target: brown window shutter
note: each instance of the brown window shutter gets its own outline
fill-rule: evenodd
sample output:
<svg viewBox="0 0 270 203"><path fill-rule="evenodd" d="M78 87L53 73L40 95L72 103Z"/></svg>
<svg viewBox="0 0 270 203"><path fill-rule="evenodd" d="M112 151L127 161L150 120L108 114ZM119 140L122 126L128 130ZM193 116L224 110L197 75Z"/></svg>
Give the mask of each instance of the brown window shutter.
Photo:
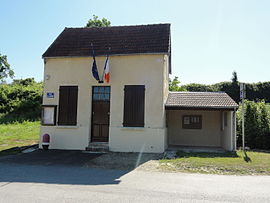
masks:
<svg viewBox="0 0 270 203"><path fill-rule="evenodd" d="M58 125L64 125L67 123L68 103L68 95L69 93L68 88L64 87L65 86L60 86L59 95L59 106L58 121Z"/></svg>
<svg viewBox="0 0 270 203"><path fill-rule="evenodd" d="M77 109L78 93L78 87L76 86L74 86L69 88L69 102L68 121L69 125L76 125L77 123Z"/></svg>
<svg viewBox="0 0 270 203"><path fill-rule="evenodd" d="M126 127L144 127L144 121L145 101L145 86L143 85L126 85L124 91L124 113L123 126Z"/></svg>
<svg viewBox="0 0 270 203"><path fill-rule="evenodd" d="M76 125L77 123L77 109L78 91L78 87L76 86L60 86L59 101L59 106L58 121L58 125Z"/></svg>

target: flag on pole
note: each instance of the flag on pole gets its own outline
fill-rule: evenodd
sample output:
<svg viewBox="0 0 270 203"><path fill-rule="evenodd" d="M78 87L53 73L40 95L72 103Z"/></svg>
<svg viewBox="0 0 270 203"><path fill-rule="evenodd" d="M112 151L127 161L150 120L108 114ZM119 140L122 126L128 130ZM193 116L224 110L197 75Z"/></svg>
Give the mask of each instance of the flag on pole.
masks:
<svg viewBox="0 0 270 203"><path fill-rule="evenodd" d="M97 67L95 57L94 48L93 50L93 46L91 43L92 46L93 58L92 73L94 78L98 81L100 81Z"/></svg>
<svg viewBox="0 0 270 203"><path fill-rule="evenodd" d="M108 84L110 80L109 62L109 59L108 54L107 56L104 68L104 79Z"/></svg>

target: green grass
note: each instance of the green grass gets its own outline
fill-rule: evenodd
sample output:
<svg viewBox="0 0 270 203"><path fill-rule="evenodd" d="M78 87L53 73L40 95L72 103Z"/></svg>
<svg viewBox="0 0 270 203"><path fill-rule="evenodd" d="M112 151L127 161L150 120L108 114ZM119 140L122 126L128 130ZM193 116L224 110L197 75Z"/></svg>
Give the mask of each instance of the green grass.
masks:
<svg viewBox="0 0 270 203"><path fill-rule="evenodd" d="M32 122L25 121L21 123L3 124L0 125L0 154L4 154L3 150L6 150L14 147L18 147L30 145L35 144L38 142L39 137L40 123L39 121L33 122ZM15 149L14 152L16 151Z"/></svg>
<svg viewBox="0 0 270 203"><path fill-rule="evenodd" d="M166 159L160 160L160 169L164 171L186 172L201 173L211 174L246 175L270 175L270 153L257 152L251 151L246 152L246 154L242 151L238 151L234 153L192 153L178 152L177 155L178 158L174 159Z"/></svg>

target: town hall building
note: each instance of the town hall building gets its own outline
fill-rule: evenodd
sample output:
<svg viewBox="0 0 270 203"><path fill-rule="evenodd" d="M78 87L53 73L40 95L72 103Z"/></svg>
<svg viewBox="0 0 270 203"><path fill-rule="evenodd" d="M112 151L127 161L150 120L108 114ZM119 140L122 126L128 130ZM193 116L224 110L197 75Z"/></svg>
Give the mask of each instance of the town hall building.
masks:
<svg viewBox="0 0 270 203"><path fill-rule="evenodd" d="M105 146L109 151L126 152L147 152L162 153L168 148L177 146L218 148L231 151L236 149L236 135L235 112L238 106L225 92L169 92L169 76L172 72L171 61L171 35L170 24L153 24L151 25L119 26L92 28L65 28L43 55L44 65L44 88L42 112L42 123L40 137L40 147L42 147L42 136L47 133L50 137L49 149L68 149L83 150L98 146Z"/></svg>

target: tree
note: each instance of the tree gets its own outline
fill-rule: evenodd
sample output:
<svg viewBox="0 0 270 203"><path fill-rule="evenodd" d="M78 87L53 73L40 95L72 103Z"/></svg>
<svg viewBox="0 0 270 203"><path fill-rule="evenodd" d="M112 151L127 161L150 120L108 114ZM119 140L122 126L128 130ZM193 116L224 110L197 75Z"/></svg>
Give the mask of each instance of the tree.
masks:
<svg viewBox="0 0 270 203"><path fill-rule="evenodd" d="M247 146L251 148L252 149L262 149L269 150L270 148L270 105L265 103L264 101L258 102L251 101L245 100L245 139ZM240 106L237 112L237 145L240 146L242 145L242 107Z"/></svg>
<svg viewBox="0 0 270 203"><path fill-rule="evenodd" d="M0 80L2 81L7 78L9 77L12 78L14 77L14 71L11 69L9 64L7 60L7 56L5 55L1 55L0 53Z"/></svg>
<svg viewBox="0 0 270 203"><path fill-rule="evenodd" d="M270 112L268 112L267 107L264 101L257 103L259 112L259 130L257 133L256 140L257 148L264 149L270 149L270 121L269 114Z"/></svg>
<svg viewBox="0 0 270 203"><path fill-rule="evenodd" d="M15 79L17 80L14 79L12 84L15 84L25 86L29 86L34 84L35 83L37 82L33 79L35 78L27 78L25 79Z"/></svg>
<svg viewBox="0 0 270 203"><path fill-rule="evenodd" d="M193 92L211 92L216 91L214 86L212 85L208 85L193 83L189 83L191 84L184 85L183 88L184 88L188 91Z"/></svg>
<svg viewBox="0 0 270 203"><path fill-rule="evenodd" d="M17 121L20 122L26 120L36 120L40 118L41 106L42 100L43 84L37 82L32 78L23 79L15 80L11 83L7 84L0 84L0 123L8 123Z"/></svg>
<svg viewBox="0 0 270 203"><path fill-rule="evenodd" d="M237 84L238 82L237 72L235 71L233 71L232 75L233 75L231 79L233 84Z"/></svg>
<svg viewBox="0 0 270 203"><path fill-rule="evenodd" d="M111 22L105 18L100 19L102 20L98 19L98 16L94 15L93 14L93 19L90 19L87 23L85 27L107 27L111 26Z"/></svg>
<svg viewBox="0 0 270 203"><path fill-rule="evenodd" d="M245 101L246 105L245 106L245 144L252 149L256 148L257 147L256 138L260 129L259 128L259 115L256 103L249 101Z"/></svg>
<svg viewBox="0 0 270 203"><path fill-rule="evenodd" d="M169 81L169 90L172 91L186 91L186 89L180 86L179 87L180 82L181 81L179 81L177 76L175 76L175 77L172 82L170 78Z"/></svg>
<svg viewBox="0 0 270 203"><path fill-rule="evenodd" d="M233 71L231 80L232 80L231 86L229 88L227 93L237 102L241 101L240 100L240 89L237 75L236 71Z"/></svg>

